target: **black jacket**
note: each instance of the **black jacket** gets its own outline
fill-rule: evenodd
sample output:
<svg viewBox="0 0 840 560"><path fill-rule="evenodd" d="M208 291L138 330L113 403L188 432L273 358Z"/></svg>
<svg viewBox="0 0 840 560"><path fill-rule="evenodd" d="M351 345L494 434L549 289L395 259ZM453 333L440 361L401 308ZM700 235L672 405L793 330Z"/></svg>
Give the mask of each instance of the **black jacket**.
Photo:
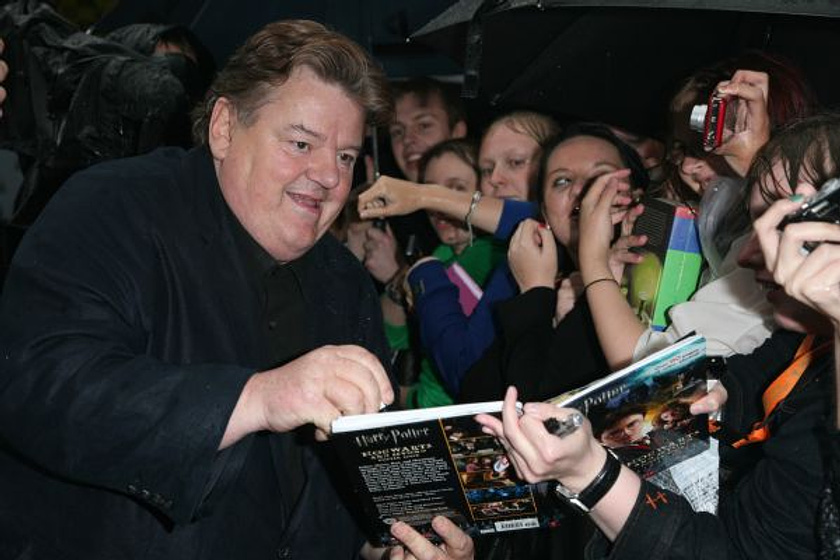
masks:
<svg viewBox="0 0 840 560"><path fill-rule="evenodd" d="M644 482L629 520L611 547L602 536L591 543L587 558L668 560L713 558L719 560L739 559L773 560L813 559L817 556L816 516L825 476L820 448L831 404L833 361L829 352L812 363L790 395L779 406L771 424L771 437L764 442L735 449L721 444L721 469L729 475L722 482L718 516L693 512L684 499ZM723 412L727 429L746 434L754 422L762 418L761 396L765 388L791 361L803 335L779 330L752 355L728 358L728 373L722 380L730 395Z"/></svg>
<svg viewBox="0 0 840 560"><path fill-rule="evenodd" d="M54 559L179 558L265 558L268 552L291 558L351 558L362 543L351 517L339 502L315 446L306 447L306 486L295 510L281 512L282 522L275 535L262 535L257 512L250 511L239 498L243 481L260 458L252 452L253 434L222 452L216 451L244 383L253 372L273 366L261 326L259 282L251 274L232 236L235 220L223 200L207 149L188 151L171 148L136 158L102 164L73 177L60 191L21 244L6 283L0 315L0 558ZM312 346L353 343L372 349L382 359L386 354L378 300L366 273L350 254L328 235L295 264L301 272L309 320L299 328L307 329ZM270 439L269 451L277 457L293 434L261 435Z"/></svg>
<svg viewBox="0 0 840 560"><path fill-rule="evenodd" d="M552 326L556 305L556 290L541 287L529 290L497 305L496 316L499 334L493 344L467 373L462 383L460 398L461 402L471 402L502 399L508 385L516 385L521 402L544 400L584 385L609 373L609 369L599 345L589 309L584 299L579 299L575 306L556 327Z"/></svg>

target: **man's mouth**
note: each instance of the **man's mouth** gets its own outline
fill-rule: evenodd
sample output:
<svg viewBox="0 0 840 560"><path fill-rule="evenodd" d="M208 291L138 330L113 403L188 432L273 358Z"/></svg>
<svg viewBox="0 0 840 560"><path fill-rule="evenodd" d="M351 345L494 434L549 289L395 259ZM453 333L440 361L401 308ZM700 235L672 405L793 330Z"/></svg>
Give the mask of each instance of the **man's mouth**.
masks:
<svg viewBox="0 0 840 560"><path fill-rule="evenodd" d="M417 153L410 153L405 156L405 158L406 162L410 164L414 164L420 160L423 154Z"/></svg>
<svg viewBox="0 0 840 560"><path fill-rule="evenodd" d="M296 205L314 214L319 213L323 202L323 200L319 197L314 196L301 193L297 193L289 192L288 195Z"/></svg>

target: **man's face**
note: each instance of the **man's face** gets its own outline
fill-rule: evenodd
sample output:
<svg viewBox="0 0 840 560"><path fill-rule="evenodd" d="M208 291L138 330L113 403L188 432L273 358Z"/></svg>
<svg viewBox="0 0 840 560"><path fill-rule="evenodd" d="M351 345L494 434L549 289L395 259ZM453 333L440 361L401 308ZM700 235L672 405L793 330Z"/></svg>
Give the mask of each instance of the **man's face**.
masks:
<svg viewBox="0 0 840 560"><path fill-rule="evenodd" d="M364 126L364 109L337 85L326 83L307 67L301 67L293 71L286 82L269 93L264 104L255 111L248 124L242 122L227 99L220 99L214 108L210 126L210 144L221 189L226 202L245 229L273 257L282 263L298 258L308 251L327 230L342 208L349 194L355 161L361 148Z"/></svg>
<svg viewBox="0 0 840 560"><path fill-rule="evenodd" d="M422 99L414 93L408 93L401 96L395 103L395 120L389 130L393 155L401 171L407 179L416 183L418 176L418 163L423 154L434 145L450 138L465 135L459 128L466 126L462 123L458 123L455 130L449 127L449 118L439 95L434 94Z"/></svg>
<svg viewBox="0 0 840 560"><path fill-rule="evenodd" d="M601 435L601 442L608 447L613 448L628 445L641 439L646 435L646 426L643 415L638 413L626 416L605 430Z"/></svg>

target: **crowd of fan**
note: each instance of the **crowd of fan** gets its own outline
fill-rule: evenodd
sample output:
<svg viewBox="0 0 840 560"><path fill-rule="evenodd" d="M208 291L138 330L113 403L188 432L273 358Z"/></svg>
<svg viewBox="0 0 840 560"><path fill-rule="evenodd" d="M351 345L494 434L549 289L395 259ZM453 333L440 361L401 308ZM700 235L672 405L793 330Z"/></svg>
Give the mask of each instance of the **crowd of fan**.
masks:
<svg viewBox="0 0 840 560"><path fill-rule="evenodd" d="M706 337L710 354L725 357L728 365L719 385L690 409L694 413L720 411L726 427L744 435L764 416L760 398L767 385L805 353L810 357L801 377L771 420L769 440L737 448L721 443L721 472L725 472L717 515L694 512L681 496L671 494L655 508L644 498L660 490L624 466L612 487L588 514L593 530L580 518L559 529L472 540L444 520L435 520L445 544L432 548L398 522L394 533L419 557L433 553L449 558L571 558L583 554L581 535L592 536L585 552L588 558L840 558L840 526L835 498L840 453L833 346L840 349L840 225L810 221L777 229L780 221L840 171L840 116L822 109L803 76L791 63L767 53L747 52L688 75L666 108L669 128L657 139L601 122L558 122L550 115L518 109L495 116L483 131L473 130L454 86L427 77L390 83L395 115L386 132L400 176L377 176L369 163L367 183L358 185L330 230L362 264L377 287L393 371L399 381L399 408L418 408L487 400L506 400L503 419L480 415L479 421L502 440L519 475L530 481L555 479L574 491L581 491L600 473L608 455L588 425L562 440L547 433L541 420L571 412L539 402L580 386L642 358L693 331ZM633 223L644 211L643 197L664 198L700 211L725 189L730 189L725 204L717 204L713 230L700 231L706 263L699 287L690 300L671 309L669 328L660 333L641 322L620 288L625 267L637 263L645 238L632 233ZM737 99L737 123L717 149L705 151L700 135L688 126L690 112L714 93ZM519 415L515 401L530 402Z"/></svg>

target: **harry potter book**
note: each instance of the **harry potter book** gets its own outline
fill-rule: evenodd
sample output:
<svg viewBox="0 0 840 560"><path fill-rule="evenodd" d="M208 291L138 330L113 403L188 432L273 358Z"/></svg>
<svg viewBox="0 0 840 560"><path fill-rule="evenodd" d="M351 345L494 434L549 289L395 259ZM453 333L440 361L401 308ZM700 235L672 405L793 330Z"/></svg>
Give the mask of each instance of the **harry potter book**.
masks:
<svg viewBox="0 0 840 560"><path fill-rule="evenodd" d="M434 408L342 417L332 424L332 441L345 466L363 515L371 542L386 545L392 543L388 527L397 520L405 521L434 541L436 537L430 526L433 516L444 515L473 535L559 525L566 509L547 483L532 486L519 479L498 439L482 432L474 417L478 413L500 414L502 403L497 401ZM595 436L642 476L652 476L708 448L707 417L688 415L687 406L705 393L705 340L695 336L680 342L600 381L550 400L557 405L578 408L591 419Z"/></svg>
<svg viewBox="0 0 840 560"><path fill-rule="evenodd" d="M664 330L669 324L668 311L673 305L684 302L689 299L696 289L702 266L699 237L694 212L690 207L659 199L644 199L644 211L636 221L633 228L633 235L647 235L647 242L643 247L633 250L643 256L641 262L627 267L623 281L629 303L643 323L658 331Z"/></svg>

